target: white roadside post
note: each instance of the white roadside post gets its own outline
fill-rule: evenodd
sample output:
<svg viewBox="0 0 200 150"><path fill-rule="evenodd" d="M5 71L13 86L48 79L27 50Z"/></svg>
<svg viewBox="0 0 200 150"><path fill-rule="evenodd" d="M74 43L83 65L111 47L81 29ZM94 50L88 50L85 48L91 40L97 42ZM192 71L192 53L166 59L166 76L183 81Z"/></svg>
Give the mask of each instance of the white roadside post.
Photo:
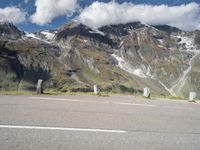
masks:
<svg viewBox="0 0 200 150"><path fill-rule="evenodd" d="M197 95L195 92L190 92L189 95L189 102L195 102Z"/></svg>
<svg viewBox="0 0 200 150"><path fill-rule="evenodd" d="M100 90L98 86L98 85L94 85L93 89L94 87L94 92L97 96L100 92Z"/></svg>
<svg viewBox="0 0 200 150"><path fill-rule="evenodd" d="M37 84L36 91L37 94L42 94L43 93L43 89L42 84L43 84L43 80L39 79Z"/></svg>
<svg viewBox="0 0 200 150"><path fill-rule="evenodd" d="M150 98L150 89L146 87L143 89L143 96L147 98Z"/></svg>

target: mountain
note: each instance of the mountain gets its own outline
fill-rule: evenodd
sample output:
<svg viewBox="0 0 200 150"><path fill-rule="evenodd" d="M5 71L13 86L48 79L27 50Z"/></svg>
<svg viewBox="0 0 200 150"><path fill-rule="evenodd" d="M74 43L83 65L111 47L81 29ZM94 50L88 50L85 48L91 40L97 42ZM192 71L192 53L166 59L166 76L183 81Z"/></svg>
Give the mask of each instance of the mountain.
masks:
<svg viewBox="0 0 200 150"><path fill-rule="evenodd" d="M165 25L156 26L152 26L138 22L124 24L105 26L98 29L92 29L75 21L73 21L56 29L48 31L44 31L33 33L27 33L20 30L12 24L6 23L0 23L0 90L34 90L38 79L43 79L45 88L64 92L69 91L91 91L93 85L96 84L100 85L102 91L113 92L127 92L134 93L141 92L144 87L149 87L153 94L161 95L188 96L189 91L194 91L198 93L200 90L200 50L200 31L187 32L176 28Z"/></svg>
<svg viewBox="0 0 200 150"><path fill-rule="evenodd" d="M3 39L1 38L8 39L17 40L23 36L24 34L24 32L19 30L17 27L10 23L1 23L0 21L0 36L1 34L0 38Z"/></svg>

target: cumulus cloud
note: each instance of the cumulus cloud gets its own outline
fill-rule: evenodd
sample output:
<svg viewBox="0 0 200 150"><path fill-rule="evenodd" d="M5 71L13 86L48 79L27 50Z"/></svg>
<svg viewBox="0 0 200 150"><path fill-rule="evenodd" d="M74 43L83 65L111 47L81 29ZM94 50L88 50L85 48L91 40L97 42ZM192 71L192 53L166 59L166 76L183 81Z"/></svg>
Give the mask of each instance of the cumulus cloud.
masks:
<svg viewBox="0 0 200 150"><path fill-rule="evenodd" d="M21 9L14 6L10 7L2 8L0 8L0 22L8 22L17 23L21 23L25 21L26 19L26 13L22 10Z"/></svg>
<svg viewBox="0 0 200 150"><path fill-rule="evenodd" d="M32 24L33 23L40 25L44 25L50 23L53 19L58 17L61 16L65 15L69 15L73 14L76 10L78 6L77 1L78 0L36 0L35 4L36 8L36 11L31 17Z"/></svg>
<svg viewBox="0 0 200 150"><path fill-rule="evenodd" d="M192 30L196 29L200 27L200 5L196 3L194 3L184 4L179 6L157 5L136 4L130 3L124 3L120 4L116 2L113 1L108 3L100 2L95 2L89 6L82 10L82 11L79 17L79 21L84 24L92 28L98 28L102 26L114 24L127 23L137 21L139 21L153 25L161 25L165 24L170 25L186 30Z"/></svg>

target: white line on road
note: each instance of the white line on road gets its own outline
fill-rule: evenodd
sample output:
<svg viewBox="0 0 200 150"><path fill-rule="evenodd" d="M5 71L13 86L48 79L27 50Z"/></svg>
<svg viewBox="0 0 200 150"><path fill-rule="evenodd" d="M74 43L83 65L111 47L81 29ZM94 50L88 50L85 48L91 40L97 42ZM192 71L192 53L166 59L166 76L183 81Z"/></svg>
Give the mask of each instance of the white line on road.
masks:
<svg viewBox="0 0 200 150"><path fill-rule="evenodd" d="M90 100L92 101L86 100L70 99L59 98L45 97L29 97L32 99L42 100L57 101L75 102L86 103L93 103L108 104L121 105L128 106L132 106L147 107L154 107L168 109L177 109L181 110L179 109L186 110L194 110L190 107L186 107L172 106L162 106L156 105L144 104L132 103L116 102L111 103L107 101L100 101Z"/></svg>
<svg viewBox="0 0 200 150"><path fill-rule="evenodd" d="M169 106L161 106L162 108L171 109L179 109L188 110L192 110L192 108L190 107L183 107Z"/></svg>
<svg viewBox="0 0 200 150"><path fill-rule="evenodd" d="M160 106L156 105L142 104L128 103L115 103L113 104L120 105L134 106L149 107L159 107L157 108L161 107L159 108L173 109L178 109L181 110L179 109L186 110L194 110L190 107L183 107L169 106Z"/></svg>
<svg viewBox="0 0 200 150"><path fill-rule="evenodd" d="M80 128L72 128L56 127L50 127L34 126L23 126L7 125L0 125L0 128L15 129L23 129L38 130L50 130L65 131L73 131L88 132L97 132L112 133L125 133L128 131L122 130L117 130L101 129L96 129Z"/></svg>
<svg viewBox="0 0 200 150"><path fill-rule="evenodd" d="M154 105L142 104L128 103L116 103L118 102L114 103L114 104L119 105L123 105L136 106L149 107L156 107L156 105Z"/></svg>
<svg viewBox="0 0 200 150"><path fill-rule="evenodd" d="M104 101L95 101L91 100L93 101L84 100L70 99L55 98L47 97L29 97L32 99L46 100L59 101L65 101L74 102L89 103L99 103L106 104L110 103L106 101L102 102Z"/></svg>

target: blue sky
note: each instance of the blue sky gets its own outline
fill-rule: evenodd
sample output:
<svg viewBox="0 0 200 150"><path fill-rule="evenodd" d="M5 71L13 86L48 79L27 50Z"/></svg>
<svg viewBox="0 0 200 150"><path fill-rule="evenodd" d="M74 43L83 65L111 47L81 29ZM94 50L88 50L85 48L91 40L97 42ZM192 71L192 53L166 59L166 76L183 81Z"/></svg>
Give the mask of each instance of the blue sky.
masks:
<svg viewBox="0 0 200 150"><path fill-rule="evenodd" d="M50 23L45 24L41 25L37 25L37 24L32 22L29 17L35 13L36 11L35 0L0 0L0 9L4 9L7 7L11 7L13 6L19 8L24 12L26 12L26 21L24 21L20 23L16 23L17 26L22 29L26 31L33 32L33 31L42 30L48 29L55 28L69 21L75 17L79 16L80 12L80 10L76 12L72 13L74 14L70 16L65 14L63 15L59 15L58 17L54 17ZM196 2L198 4L200 3L199 0L125 0L116 0L114 1L120 4L126 2L130 2L135 4L139 4L158 5L165 4L171 6L179 6L182 4L188 4L192 2ZM94 1L95 0L78 0L78 2L77 3L82 10L85 8L86 8L91 5ZM99 0L99 2L103 2L107 3L111 1L109 0ZM42 0L45 1L49 1L47 0ZM1 16L1 12L0 14Z"/></svg>

